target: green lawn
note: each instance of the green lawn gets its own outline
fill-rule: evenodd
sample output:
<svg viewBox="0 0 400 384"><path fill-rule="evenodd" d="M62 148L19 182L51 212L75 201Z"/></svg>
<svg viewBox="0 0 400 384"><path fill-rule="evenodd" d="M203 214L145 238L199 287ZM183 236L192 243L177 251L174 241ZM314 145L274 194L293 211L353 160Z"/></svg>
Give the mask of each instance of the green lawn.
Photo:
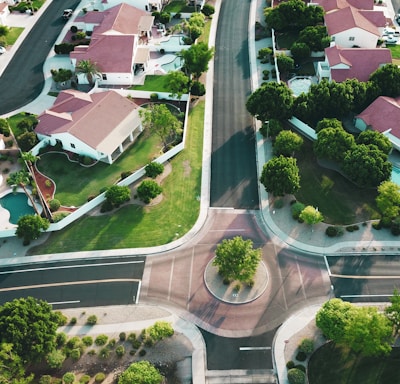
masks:
<svg viewBox="0 0 400 384"><path fill-rule="evenodd" d="M6 46L10 46L14 44L22 32L23 32L24 28L20 27L9 27L9 31L5 37L4 36Z"/></svg>
<svg viewBox="0 0 400 384"><path fill-rule="evenodd" d="M64 154L56 153L43 154L37 164L38 169L44 174L54 180L57 186L55 198L59 200L62 205L73 206L81 206L86 202L89 196L99 194L101 187L110 186L120 179L121 173L127 171L134 171L142 167L159 155L161 147L160 139L155 135L148 137L142 133L137 140L114 164L110 165L103 163L98 163L91 167L82 167L78 163L70 162Z"/></svg>
<svg viewBox="0 0 400 384"><path fill-rule="evenodd" d="M293 44L295 42L298 40L299 36L298 32L294 31L289 31L282 33L278 33L276 36L277 45L279 49L287 49L289 50Z"/></svg>
<svg viewBox="0 0 400 384"><path fill-rule="evenodd" d="M192 228L198 217L200 204L199 200L201 184L201 170L203 139L204 113L204 102L200 102L189 114L188 133L186 148L171 161L172 171L163 184L163 193L164 197L161 203L152 207L142 207L134 205L125 205L119 210L108 215L94 217L86 216L60 232L52 233L47 241L42 245L30 250L29 254L39 254L93 250L139 247L149 247L168 243L180 237Z"/></svg>
<svg viewBox="0 0 400 384"><path fill-rule="evenodd" d="M160 92L171 92L167 85L167 77L164 75L146 75L145 79L145 83L142 85L136 85L131 87L130 89L132 90L136 90Z"/></svg>
<svg viewBox="0 0 400 384"><path fill-rule="evenodd" d="M312 144L306 138L302 152L297 157L301 180L301 189L295 194L297 200L307 205L312 205L319 208L324 216L324 222L332 224L344 225L363 221L378 217L375 204L376 192L374 189L369 190L357 187L339 173L319 166L312 150Z"/></svg>
<svg viewBox="0 0 400 384"><path fill-rule="evenodd" d="M188 6L186 0L172 0L171 2L164 7L163 11L173 13L191 13L195 11L194 6Z"/></svg>
<svg viewBox="0 0 400 384"><path fill-rule="evenodd" d="M18 123L25 119L34 120L37 118L33 115L24 113L20 113L18 114L7 118L7 120L10 126L15 137L17 137L23 133L25 132L17 127Z"/></svg>
<svg viewBox="0 0 400 384"><path fill-rule="evenodd" d="M392 58L395 59L400 59L400 45L388 45L387 48L389 48L391 52Z"/></svg>
<svg viewBox="0 0 400 384"><path fill-rule="evenodd" d="M400 353L399 348L394 348L390 356L383 358L367 358L359 356L352 352L348 348L336 347L331 342L318 349L312 356L308 368L309 384L377 384L400 383L400 372L399 368L400 362Z"/></svg>

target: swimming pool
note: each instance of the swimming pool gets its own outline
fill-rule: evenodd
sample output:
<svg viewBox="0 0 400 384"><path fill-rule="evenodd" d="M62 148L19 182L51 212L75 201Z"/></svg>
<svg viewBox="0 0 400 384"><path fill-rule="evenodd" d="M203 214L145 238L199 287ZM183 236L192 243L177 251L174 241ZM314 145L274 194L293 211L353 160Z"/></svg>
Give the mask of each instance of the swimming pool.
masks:
<svg viewBox="0 0 400 384"><path fill-rule="evenodd" d="M295 76L295 77L289 80L288 83L289 88L293 91L294 96L298 96L302 93L306 93L310 90L309 89L314 82L313 83L312 77L308 76L309 77L303 77Z"/></svg>
<svg viewBox="0 0 400 384"><path fill-rule="evenodd" d="M33 207L28 204L28 198L25 193L10 193L0 198L0 204L2 207L10 212L10 216L9 221L12 224L17 224L19 218L22 216L35 213Z"/></svg>
<svg viewBox="0 0 400 384"><path fill-rule="evenodd" d="M400 185L400 168L393 166L392 169L391 177L391 181L392 181L397 184Z"/></svg>
<svg viewBox="0 0 400 384"><path fill-rule="evenodd" d="M161 65L161 68L166 72L179 70L181 67L182 69L183 61L180 57L175 57L171 62L167 63Z"/></svg>
<svg viewBox="0 0 400 384"><path fill-rule="evenodd" d="M179 35L171 35L168 40L162 41L160 43L161 47L165 49L165 48L169 46L184 45L183 38L183 36Z"/></svg>

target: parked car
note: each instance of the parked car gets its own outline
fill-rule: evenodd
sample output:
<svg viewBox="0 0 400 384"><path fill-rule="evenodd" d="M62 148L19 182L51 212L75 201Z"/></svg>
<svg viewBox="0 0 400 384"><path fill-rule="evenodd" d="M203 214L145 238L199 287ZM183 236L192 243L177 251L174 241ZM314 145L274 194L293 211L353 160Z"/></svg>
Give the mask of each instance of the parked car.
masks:
<svg viewBox="0 0 400 384"><path fill-rule="evenodd" d="M65 9L63 12L63 16L62 14L63 19L67 20L68 19L72 16L73 12L73 10L71 9Z"/></svg>
<svg viewBox="0 0 400 384"><path fill-rule="evenodd" d="M385 36L384 35L383 40L386 44L397 44L398 40L398 38L394 36Z"/></svg>
<svg viewBox="0 0 400 384"><path fill-rule="evenodd" d="M5 53L6 51L6 49L4 47L0 46L0 55Z"/></svg>

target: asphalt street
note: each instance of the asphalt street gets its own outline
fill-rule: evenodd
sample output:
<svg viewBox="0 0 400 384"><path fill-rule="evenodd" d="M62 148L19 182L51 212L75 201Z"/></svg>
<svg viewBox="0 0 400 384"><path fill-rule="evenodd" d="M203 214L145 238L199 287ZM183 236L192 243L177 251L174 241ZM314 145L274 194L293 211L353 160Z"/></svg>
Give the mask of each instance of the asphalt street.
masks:
<svg viewBox="0 0 400 384"><path fill-rule="evenodd" d="M257 184L255 144L252 119L245 107L245 103L251 92L248 46L248 26L250 2L241 0L224 0L222 2L215 44L216 48L214 62L214 90L213 121L210 200L212 207L231 207L239 209L259 209L259 202Z"/></svg>
<svg viewBox="0 0 400 384"><path fill-rule="evenodd" d="M335 296L351 302L381 302L388 301L394 289L400 289L400 268L399 264L400 256L396 255L366 255L354 256L348 255L346 256L329 256L326 258L332 285L334 289Z"/></svg>
<svg viewBox="0 0 400 384"><path fill-rule="evenodd" d="M37 22L19 48L0 78L0 115L7 113L23 106L34 100L40 93L44 85L43 64L65 24L61 16L65 8L70 8L75 9L80 2L77 0L53 0Z"/></svg>
<svg viewBox="0 0 400 384"><path fill-rule="evenodd" d="M47 301L53 304L55 308L85 307L135 303L139 297L140 283L143 273L145 262L145 257L123 257L114 259L100 260L92 260L58 263L41 263L29 266L23 266L12 268L1 268L0 273L0 304L21 297L30 295Z"/></svg>

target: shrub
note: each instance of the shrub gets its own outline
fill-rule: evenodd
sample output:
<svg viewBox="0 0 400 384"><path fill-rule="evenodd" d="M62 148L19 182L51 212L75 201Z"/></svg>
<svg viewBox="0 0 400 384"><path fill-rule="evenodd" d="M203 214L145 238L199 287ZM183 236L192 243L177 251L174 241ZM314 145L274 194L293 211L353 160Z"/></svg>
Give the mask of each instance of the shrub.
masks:
<svg viewBox="0 0 400 384"><path fill-rule="evenodd" d="M102 372L100 372L96 374L95 377L95 381L96 383L100 383L104 381L105 379L105 374Z"/></svg>
<svg viewBox="0 0 400 384"><path fill-rule="evenodd" d="M80 31L76 33L76 38L79 40L84 39L86 36L86 32L82 31Z"/></svg>
<svg viewBox="0 0 400 384"><path fill-rule="evenodd" d="M65 384L72 384L75 380L75 376L72 372L68 372L63 375L62 379Z"/></svg>
<svg viewBox="0 0 400 384"><path fill-rule="evenodd" d="M121 176L121 180L126 178L131 175L132 175L132 172L130 171L124 171L123 173L122 171L120 178Z"/></svg>
<svg viewBox="0 0 400 384"><path fill-rule="evenodd" d="M93 349L88 351L88 355L92 356L96 355L96 351Z"/></svg>
<svg viewBox="0 0 400 384"><path fill-rule="evenodd" d="M146 350L145 349L141 349L139 352L139 356L143 357L144 356L146 355Z"/></svg>
<svg viewBox="0 0 400 384"><path fill-rule="evenodd" d="M122 357L125 353L125 349L123 345L119 345L116 349L116 354L118 357Z"/></svg>
<svg viewBox="0 0 400 384"><path fill-rule="evenodd" d="M128 339L127 340L132 343L137 339L136 335L135 333L131 333L128 335Z"/></svg>
<svg viewBox="0 0 400 384"><path fill-rule="evenodd" d="M147 164L145 168L146 176L150 177L154 179L155 178L159 175L163 173L164 169L164 165L160 163L156 162L152 162L148 164Z"/></svg>
<svg viewBox="0 0 400 384"><path fill-rule="evenodd" d="M77 318L76 317L72 317L70 321L70 325L75 325L77 322Z"/></svg>
<svg viewBox="0 0 400 384"><path fill-rule="evenodd" d="M305 373L298 369L294 368L293 368L288 371L288 380L290 384L304 384L305 382Z"/></svg>
<svg viewBox="0 0 400 384"><path fill-rule="evenodd" d="M152 93L150 96L150 100L153 101L158 101L159 97L160 96L156 93Z"/></svg>
<svg viewBox="0 0 400 384"><path fill-rule="evenodd" d="M392 223L392 219L389 217L385 216L381 218L380 222L382 227L385 228L390 228Z"/></svg>
<svg viewBox="0 0 400 384"><path fill-rule="evenodd" d="M77 26L73 25L74 26L71 26L70 30L72 33L76 33L78 30Z"/></svg>
<svg viewBox="0 0 400 384"><path fill-rule="evenodd" d="M57 322L58 326L62 326L66 325L67 321L67 317L60 311L55 311L55 313L57 317Z"/></svg>
<svg viewBox="0 0 400 384"><path fill-rule="evenodd" d="M305 366L301 364L298 364L293 367L296 369L298 369L305 373L306 373L306 368Z"/></svg>
<svg viewBox="0 0 400 384"><path fill-rule="evenodd" d="M87 322L88 325L95 325L97 322L97 316L93 315L92 315L88 317Z"/></svg>
<svg viewBox="0 0 400 384"><path fill-rule="evenodd" d="M126 334L125 332L121 332L119 335L119 340L121 341L125 341L126 339Z"/></svg>
<svg viewBox="0 0 400 384"><path fill-rule="evenodd" d="M90 336L85 336L83 337L82 338L82 342L84 345L88 347L92 345L93 343L93 338Z"/></svg>
<svg viewBox="0 0 400 384"><path fill-rule="evenodd" d="M52 383L53 384L62 384L62 379L60 378L53 378Z"/></svg>
<svg viewBox="0 0 400 384"><path fill-rule="evenodd" d="M266 69L267 70L263 70L263 80L269 80L270 71Z"/></svg>
<svg viewBox="0 0 400 384"><path fill-rule="evenodd" d="M110 339L109 344L108 342L108 347L110 348L114 348L116 344L116 339Z"/></svg>
<svg viewBox="0 0 400 384"><path fill-rule="evenodd" d="M85 374L79 379L79 383L82 384L87 384L90 380L90 376L86 374Z"/></svg>
<svg viewBox="0 0 400 384"><path fill-rule="evenodd" d="M66 346L67 348L71 350L78 347L82 344L81 340L79 336L75 336L73 337L67 341Z"/></svg>
<svg viewBox="0 0 400 384"><path fill-rule="evenodd" d="M165 49L163 48L160 49L160 54L163 54L161 55L165 54Z"/></svg>
<svg viewBox="0 0 400 384"><path fill-rule="evenodd" d="M279 209L281 209L284 205L284 200L281 198L277 198L279 199L275 200L274 204L274 208Z"/></svg>
<svg viewBox="0 0 400 384"><path fill-rule="evenodd" d="M334 226L331 226L327 227L325 231L326 235L330 237L334 237L338 236L338 229L339 227Z"/></svg>
<svg viewBox="0 0 400 384"><path fill-rule="evenodd" d="M132 343L132 347L136 349L139 349L141 345L141 341L139 340L134 340Z"/></svg>
<svg viewBox="0 0 400 384"><path fill-rule="evenodd" d="M100 334L102 335L98 335L95 340L95 343L97 346L101 346L106 345L106 344L108 340L108 336L104 334Z"/></svg>
<svg viewBox="0 0 400 384"><path fill-rule="evenodd" d="M296 356L296 360L301 361L305 361L307 358L307 354L302 351L299 351Z"/></svg>
<svg viewBox="0 0 400 384"><path fill-rule="evenodd" d="M137 350L136 349L132 349L133 350L130 350L129 354L131 355L129 356L134 356L135 355Z"/></svg>
<svg viewBox="0 0 400 384"><path fill-rule="evenodd" d="M352 231L354 230L352 224L351 226L347 226L346 229L346 231L350 232L354 232Z"/></svg>
<svg viewBox="0 0 400 384"><path fill-rule="evenodd" d="M296 202L291 205L291 212L293 219L298 220L301 213L304 210L305 206L305 205L299 202Z"/></svg>
<svg viewBox="0 0 400 384"><path fill-rule="evenodd" d="M151 180L145 180L138 186L137 190L137 194L140 200L141 200L147 204L161 193L162 193L162 188L155 181Z"/></svg>
<svg viewBox="0 0 400 384"><path fill-rule="evenodd" d="M382 226L380 221L378 222L374 222L372 223L372 227L377 230L383 229L382 228Z"/></svg>
<svg viewBox="0 0 400 384"><path fill-rule="evenodd" d="M302 340L298 348L300 349L298 350L307 354L311 354L314 350L314 342L312 339L306 338Z"/></svg>
<svg viewBox="0 0 400 384"><path fill-rule="evenodd" d="M209 4L205 4L201 10L202 13L207 17L208 17L215 13L215 8L211 5Z"/></svg>
<svg viewBox="0 0 400 384"><path fill-rule="evenodd" d="M49 201L49 207L51 211L52 212L53 212L57 211L60 207L61 205L59 200L57 199L53 199Z"/></svg>
<svg viewBox="0 0 400 384"><path fill-rule="evenodd" d="M190 91L193 96L202 96L206 93L204 84L198 81L194 81L191 87L191 89Z"/></svg>
<svg viewBox="0 0 400 384"><path fill-rule="evenodd" d="M70 357L75 361L79 360L81 356L81 352L79 348L77 348L73 349L70 353Z"/></svg>
<svg viewBox="0 0 400 384"><path fill-rule="evenodd" d="M57 333L56 338L56 345L59 347L61 347L65 345L67 339L67 335L63 332L59 332L61 333Z"/></svg>
<svg viewBox="0 0 400 384"><path fill-rule="evenodd" d="M295 363L291 360L286 363L286 367L288 370L293 368L295 367Z"/></svg>
<svg viewBox="0 0 400 384"><path fill-rule="evenodd" d="M49 375L42 375L39 380L39 384L51 384L52 377Z"/></svg>
<svg viewBox="0 0 400 384"><path fill-rule="evenodd" d="M105 347L103 347L99 352L99 356L104 359L107 359L110 355L111 352L109 348Z"/></svg>

